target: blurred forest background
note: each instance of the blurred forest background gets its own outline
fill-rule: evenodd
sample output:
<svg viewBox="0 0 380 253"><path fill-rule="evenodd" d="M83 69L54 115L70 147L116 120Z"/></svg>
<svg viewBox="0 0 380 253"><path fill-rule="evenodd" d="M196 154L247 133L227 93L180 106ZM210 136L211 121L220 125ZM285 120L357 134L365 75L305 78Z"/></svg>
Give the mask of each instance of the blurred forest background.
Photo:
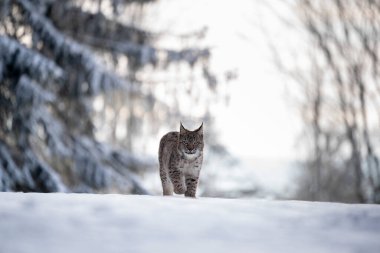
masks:
<svg viewBox="0 0 380 253"><path fill-rule="evenodd" d="M133 194L160 194L157 159L158 141L165 132L178 129L181 119L189 129L205 122L206 140L206 155L201 178L199 195L214 197L262 197L345 202L380 203L380 84L379 79L380 1L366 0L342 0L243 1L135 0L0 0L0 191L124 193ZM256 156L266 156L268 161L278 160L277 164L248 160ZM264 171L266 184L260 184L260 173L253 173L259 166ZM179 26L187 14L192 26ZM285 183L283 188L276 187L278 177ZM295 127L285 125L297 117ZM271 71L261 72L262 65Z"/></svg>

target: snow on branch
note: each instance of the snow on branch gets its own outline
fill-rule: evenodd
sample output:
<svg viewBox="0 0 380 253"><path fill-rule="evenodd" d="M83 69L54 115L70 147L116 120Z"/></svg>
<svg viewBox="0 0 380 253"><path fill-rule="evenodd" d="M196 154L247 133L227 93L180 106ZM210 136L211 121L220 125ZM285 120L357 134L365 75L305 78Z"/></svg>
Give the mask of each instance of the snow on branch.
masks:
<svg viewBox="0 0 380 253"><path fill-rule="evenodd" d="M54 27L50 21L50 20L40 14L29 1L23 0L17 0L17 2L21 8L25 13L25 23L30 26L47 47L51 49L54 55L59 61L61 65L65 65L65 63L69 65L75 62L79 69L75 70L79 72L83 71L82 78L87 82L88 86L87 90L84 91L90 94L97 94L102 91L113 89L117 87L121 87L124 81L114 74L105 69L91 51L85 46L65 36ZM78 77L76 85L83 86L82 79Z"/></svg>
<svg viewBox="0 0 380 253"><path fill-rule="evenodd" d="M40 109L36 117L43 127L46 135L47 151L51 152L59 160L72 160L72 170L76 177L85 184L74 185L74 191L88 192L99 191L116 188L122 192L131 192L145 194L147 193L136 176L131 171L137 172L154 165L154 161L141 157L141 158L131 154L126 151L119 151L109 146L82 135L71 135L67 133L61 123L52 117L45 109ZM51 154L46 155L51 157Z"/></svg>
<svg viewBox="0 0 380 253"><path fill-rule="evenodd" d="M156 65L154 66L160 65L166 67L173 63L186 62L192 67L198 60L207 58L211 55L209 49L203 49L191 48L180 50L175 50L159 48L156 48L146 44L142 45L127 41L121 42L104 38L94 37L90 36L86 36L82 34L79 39L85 43L93 46L98 48L105 49L115 52L127 55L130 59L131 58L135 59L135 63L139 66L143 66L149 64Z"/></svg>
<svg viewBox="0 0 380 253"><path fill-rule="evenodd" d="M210 53L208 49L203 49L191 48L176 51L162 48L156 48L150 45L150 42L160 35L141 30L135 27L122 24L114 20L109 19L101 13L91 13L74 6L68 6L65 2L59 1L55 1L48 16L58 28L82 43L98 48L124 54L133 59L135 64L142 66L149 64L156 65L161 62L163 66L181 61L188 62L191 66L197 61L202 58L208 57ZM70 22L62 22L62 20L69 18ZM75 24L82 24L80 27Z"/></svg>
<svg viewBox="0 0 380 253"><path fill-rule="evenodd" d="M16 41L6 36L0 36L0 82L4 78L7 73L11 73L15 71L21 73L27 74L34 79L41 82L45 82L50 79L54 79L58 80L62 78L63 72L61 68L57 66L54 62L38 53L32 50L27 48ZM7 71L5 66L12 66L12 71Z"/></svg>
<svg viewBox="0 0 380 253"><path fill-rule="evenodd" d="M131 192L141 194L147 194L147 191L142 187L140 182L135 175L129 171L131 165L145 166L152 165L146 162L134 163L139 161L130 156L130 159L116 160L113 155L115 151L109 148L109 152L104 152L108 147L104 144L95 141L84 136L80 136L74 139L74 160L75 171L77 171L81 174L79 175L92 189L99 190L103 188L109 188L116 187L123 192Z"/></svg>
<svg viewBox="0 0 380 253"><path fill-rule="evenodd" d="M64 1L54 1L51 8L46 14L47 16L58 29L75 38L81 41L82 36L89 36L104 39L108 39L123 42L127 41L139 44L145 44L154 39L154 34L139 28L121 23L114 19L109 19L101 12L93 13L86 11L79 7ZM82 24L79 27L78 24Z"/></svg>
<svg viewBox="0 0 380 253"><path fill-rule="evenodd" d="M27 135L31 133L36 134L38 126L37 123L38 118L38 114L43 107L46 102L54 102L56 98L54 94L44 89L39 85L24 74L22 74L15 86L15 102L13 106L13 129L17 129L19 138L18 139L19 145L21 145L25 148L28 146ZM48 113L43 116L50 115Z"/></svg>
<svg viewBox="0 0 380 253"><path fill-rule="evenodd" d="M190 64L191 66L195 64L199 59L204 58L208 58L210 55L210 50L208 49L203 49L187 48L189 49L184 49L179 51L169 50L165 50L167 51L167 55L165 60L168 65L170 63L184 61Z"/></svg>
<svg viewBox="0 0 380 253"><path fill-rule="evenodd" d="M28 149L18 156L22 158L24 166L20 167L16 165L14 157L8 152L9 148L6 144L0 141L0 191L22 191L57 192L65 192L67 189L60 179L56 172L53 169L38 158Z"/></svg>
<svg viewBox="0 0 380 253"><path fill-rule="evenodd" d="M6 145L1 141L0 142L0 162L1 160L0 166L0 170L1 174L0 175L0 191L8 191L15 190L16 186L18 185L22 185L24 181L24 178L21 171L15 163L12 157L8 151L8 149Z"/></svg>
<svg viewBox="0 0 380 253"><path fill-rule="evenodd" d="M34 189L38 191L47 192L67 192L68 190L61 180L56 171L53 170L50 166L40 159L29 149L27 149L24 154L25 164L28 164L28 170L24 170L27 179L32 179L29 184L32 184Z"/></svg>
<svg viewBox="0 0 380 253"><path fill-rule="evenodd" d="M24 105L33 106L41 104L45 102L51 102L55 101L56 97L54 94L40 87L37 83L30 79L25 75L22 75L19 80L17 85L16 92L16 97L17 101L16 104L20 105Z"/></svg>
<svg viewBox="0 0 380 253"><path fill-rule="evenodd" d="M109 191L115 189L121 192L147 194L137 178L129 169L134 168L148 166L148 162L141 160L114 150L90 138L69 133L59 120L53 116L46 106L46 102L56 102L55 95L44 89L26 75L22 75L15 86L15 102L13 108L13 131L18 135L16 154L21 167L17 166L9 152L10 146L6 144L0 146L0 161L1 166L0 183L1 190L12 190L52 192L61 191L67 191L66 186L62 183L61 178L48 162L52 162L58 170L62 161L71 161L68 170L75 174L75 178L80 182L72 186L71 190L88 192L101 191ZM38 157L35 152L43 152ZM46 162L39 157L48 158ZM44 133L40 132L42 127Z"/></svg>

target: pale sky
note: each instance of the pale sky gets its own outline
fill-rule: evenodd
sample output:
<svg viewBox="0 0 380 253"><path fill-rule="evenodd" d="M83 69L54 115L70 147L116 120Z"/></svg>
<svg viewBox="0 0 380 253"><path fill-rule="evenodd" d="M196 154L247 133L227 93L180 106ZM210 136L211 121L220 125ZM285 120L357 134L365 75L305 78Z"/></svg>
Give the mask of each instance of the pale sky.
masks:
<svg viewBox="0 0 380 253"><path fill-rule="evenodd" d="M221 170L215 173L219 175L218 183L227 182L235 182L234 176L241 176L254 185L261 185L266 189L280 193L288 192L294 185L294 176L295 170L294 161L303 159L302 151L294 145L301 132L301 124L295 107L291 97L286 96L298 87L288 85L285 76L275 67L273 55L268 43L270 40L279 51L281 57L289 62L293 62L292 51L301 52L301 33L284 25L277 15L285 16L294 19L294 15L284 6L280 0L235 0L160 0L144 14L144 18L148 28L166 33L183 34L199 30L204 27L208 28L207 35L202 45L212 47L211 69L221 77L226 70L237 70L238 79L230 84L229 90L230 98L229 106L218 106L214 111L215 123L221 142L235 157L240 158L241 163L239 171ZM222 171L234 173L224 180ZM157 148L155 142L151 149L156 153ZM208 166L207 171L213 169ZM154 177L158 186L158 179ZM190 104L188 109L192 108Z"/></svg>
<svg viewBox="0 0 380 253"><path fill-rule="evenodd" d="M238 0L240 1L218 0L161 0L158 5L160 9L156 9L157 17L153 15L152 20L158 18L155 22L171 31L182 33L199 29L205 26L209 27L205 43L213 48L211 66L219 73L229 69L237 69L238 79L230 85L231 99L229 107L222 107L215 113L216 121L222 142L236 155L240 157L275 159L290 159L298 158L294 146L295 140L300 130L300 125L297 119L297 110L291 108L286 98L286 87L285 82L273 62L273 56L267 44L268 36L275 40L285 52L287 46L294 42L274 13L267 5L269 1ZM271 0L277 6L278 1Z"/></svg>

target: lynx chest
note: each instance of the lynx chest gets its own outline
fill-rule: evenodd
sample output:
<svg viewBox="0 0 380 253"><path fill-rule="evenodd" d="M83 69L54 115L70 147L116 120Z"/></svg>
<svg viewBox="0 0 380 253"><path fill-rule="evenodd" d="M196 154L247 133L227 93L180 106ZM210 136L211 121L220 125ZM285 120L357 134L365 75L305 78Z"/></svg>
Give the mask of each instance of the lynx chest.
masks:
<svg viewBox="0 0 380 253"><path fill-rule="evenodd" d="M202 163L202 156L200 156L194 160L191 160L181 159L178 164L178 169L186 175L195 176L199 175Z"/></svg>

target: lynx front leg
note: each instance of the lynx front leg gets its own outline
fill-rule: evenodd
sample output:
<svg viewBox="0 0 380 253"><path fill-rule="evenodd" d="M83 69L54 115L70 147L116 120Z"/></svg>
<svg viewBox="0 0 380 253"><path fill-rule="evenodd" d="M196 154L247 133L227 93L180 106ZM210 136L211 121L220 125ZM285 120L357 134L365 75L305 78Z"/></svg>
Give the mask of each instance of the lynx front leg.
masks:
<svg viewBox="0 0 380 253"><path fill-rule="evenodd" d="M174 192L177 194L184 194L186 190L186 187L183 173L174 167L174 166L169 169L169 174L171 181L173 184Z"/></svg>
<svg viewBox="0 0 380 253"><path fill-rule="evenodd" d="M189 176L187 177L186 178L186 183L187 189L185 193L186 198L187 197L191 197L195 198L196 192L197 187L198 183L199 176Z"/></svg>

